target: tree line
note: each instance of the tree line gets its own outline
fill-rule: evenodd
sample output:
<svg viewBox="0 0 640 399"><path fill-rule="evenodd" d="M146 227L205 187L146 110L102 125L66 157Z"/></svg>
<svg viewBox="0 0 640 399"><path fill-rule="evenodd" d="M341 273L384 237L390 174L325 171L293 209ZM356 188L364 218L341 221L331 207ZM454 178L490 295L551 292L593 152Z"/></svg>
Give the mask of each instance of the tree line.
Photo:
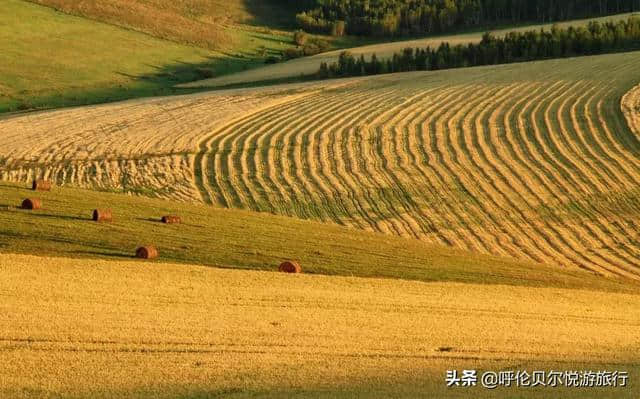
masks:
<svg viewBox="0 0 640 399"><path fill-rule="evenodd" d="M526 22L551 22L607 15L640 10L640 0L301 0L307 10L297 14L296 20L299 26L308 32L338 35L347 34L373 36L401 36L440 33L476 27L489 27L501 24L516 24Z"/></svg>
<svg viewBox="0 0 640 399"><path fill-rule="evenodd" d="M374 53L368 61L363 55L357 58L348 52L342 52L337 62L329 64L322 62L316 76L323 78L350 76L360 76L398 72L435 70L486 65L492 65L546 59L599 54L618 51L640 50L640 18L630 17L629 19L616 22L600 23L592 20L587 26L569 27L563 30L554 25L549 31L535 30L524 32L511 32L500 38L495 37L489 33L485 33L479 43L452 46L444 41L437 49L429 47L420 49L407 48L387 59L379 59Z"/></svg>

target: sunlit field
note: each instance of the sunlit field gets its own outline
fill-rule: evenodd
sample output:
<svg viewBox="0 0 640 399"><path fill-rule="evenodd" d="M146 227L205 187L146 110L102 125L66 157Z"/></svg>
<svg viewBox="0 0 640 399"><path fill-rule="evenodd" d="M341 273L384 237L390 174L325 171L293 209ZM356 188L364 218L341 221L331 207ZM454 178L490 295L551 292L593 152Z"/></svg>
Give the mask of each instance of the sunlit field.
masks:
<svg viewBox="0 0 640 399"><path fill-rule="evenodd" d="M238 85L287 79L298 78L302 75L312 75L318 72L319 67L322 62L330 64L336 61L343 50L338 50L307 57L291 60L286 62L218 77L201 80L180 85L182 87L222 87L232 85ZM442 43L447 43L451 45L475 43L480 42L485 30L473 32L436 36L363 45L348 46L348 51L358 57L362 55L368 59L374 54L380 58L389 58L406 48L423 48L427 47L436 48ZM627 13L605 17L561 22L555 24L559 28L571 26L585 26L591 21L597 21L601 22L625 20L632 15L640 15L636 13L632 14ZM549 30L554 24L542 24L491 30L492 35L499 37L511 32L519 32L542 29Z"/></svg>
<svg viewBox="0 0 640 399"><path fill-rule="evenodd" d="M640 52L448 71L411 73L264 89L230 91L116 104L11 118L0 122L0 178L25 183L40 175L59 183L76 185L297 217L399 236L480 253L590 270L599 274L639 278L638 203L637 195L640 176L640 143L637 137L637 75Z"/></svg>
<svg viewBox="0 0 640 399"><path fill-rule="evenodd" d="M310 3L222 0L6 0L0 8L0 353L0 399L179 398L640 399L640 51L456 69L322 80L305 77L339 55L336 51L280 63L286 52L306 40L316 49L370 43L350 50L355 55L386 57L404 48L478 42L482 31L383 43L377 37L294 36L296 12ZM636 25L628 24L624 34L583 31L564 44L614 39L617 48L634 48ZM514 375L524 373L546 373L545 383L520 388ZM517 26L518 30L551 29L549 25ZM454 26L474 25L462 14ZM626 14L603 17L599 21L628 19ZM525 44L539 49L536 34ZM618 4L617 10L635 9L629 4ZM559 25L586 25L583 20ZM491 385L492 372L501 382Z"/></svg>
<svg viewBox="0 0 640 399"><path fill-rule="evenodd" d="M422 283L409 281L283 274L125 261L76 260L0 254L0 294L3 299L0 305L0 396L15 398L51 397L232 398L340 397L387 396L412 398L513 397L515 391L503 388L493 391L481 388L446 388L445 371L450 369L505 370L618 370L627 372L633 384L623 388L535 388L517 391L518 398L537 398L561 395L565 398L637 398L640 344L638 333L640 296L596 291L447 283Z"/></svg>
<svg viewBox="0 0 640 399"><path fill-rule="evenodd" d="M59 2L58 9L66 11L65 4L87 11L102 11L112 19L89 15L90 19L71 15L22 0L4 0L0 9L0 44L3 55L0 65L0 113L108 102L131 98L176 94L193 91L174 89L174 85L263 65L264 57L275 54L292 45L290 34L276 29L260 28L233 22L246 17L247 11L242 12L236 8L226 18L225 23L195 22L175 12L147 9L143 2L123 1L87 1ZM204 42L195 40L193 36L201 38ZM122 20L120 25L114 19ZM177 7L179 2L171 2Z"/></svg>

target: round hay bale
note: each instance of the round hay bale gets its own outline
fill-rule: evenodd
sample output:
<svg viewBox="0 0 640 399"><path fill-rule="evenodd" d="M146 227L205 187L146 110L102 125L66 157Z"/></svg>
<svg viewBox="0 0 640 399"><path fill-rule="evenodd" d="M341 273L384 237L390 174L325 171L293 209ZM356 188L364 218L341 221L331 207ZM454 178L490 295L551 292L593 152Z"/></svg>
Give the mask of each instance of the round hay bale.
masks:
<svg viewBox="0 0 640 399"><path fill-rule="evenodd" d="M145 246L138 248L136 251L136 256L137 258L146 259L154 259L158 257L158 253L157 249L153 246Z"/></svg>
<svg viewBox="0 0 640 399"><path fill-rule="evenodd" d="M112 222L113 220L112 210L110 209L95 209L93 212L92 216L92 220L98 222Z"/></svg>
<svg viewBox="0 0 640 399"><path fill-rule="evenodd" d="M42 204L40 199L31 198L29 199L25 199L22 203L21 207L22 209L31 210L37 210L42 208Z"/></svg>
<svg viewBox="0 0 640 399"><path fill-rule="evenodd" d="M293 261L285 261L280 264L279 269L280 272L289 273L301 273L302 271L301 267L297 262Z"/></svg>
<svg viewBox="0 0 640 399"><path fill-rule="evenodd" d="M37 179L33 181L32 186L32 190L35 191L50 191L52 187L52 185L51 181L46 180L42 179Z"/></svg>
<svg viewBox="0 0 640 399"><path fill-rule="evenodd" d="M179 224L181 223L181 219L180 216L174 215L166 215L161 218L162 223L169 224Z"/></svg>

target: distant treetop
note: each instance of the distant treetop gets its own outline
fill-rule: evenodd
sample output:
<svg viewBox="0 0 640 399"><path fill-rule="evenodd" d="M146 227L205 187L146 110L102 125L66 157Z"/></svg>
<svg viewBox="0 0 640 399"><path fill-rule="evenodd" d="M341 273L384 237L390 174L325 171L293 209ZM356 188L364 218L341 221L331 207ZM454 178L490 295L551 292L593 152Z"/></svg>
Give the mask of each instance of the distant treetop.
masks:
<svg viewBox="0 0 640 399"><path fill-rule="evenodd" d="M640 0L454 0L305 0L307 10L297 14L297 22L300 27L309 32L338 35L347 34L371 36L401 36L436 33L479 27L487 27L498 24L516 24L526 22L550 22L636 11L640 11Z"/></svg>

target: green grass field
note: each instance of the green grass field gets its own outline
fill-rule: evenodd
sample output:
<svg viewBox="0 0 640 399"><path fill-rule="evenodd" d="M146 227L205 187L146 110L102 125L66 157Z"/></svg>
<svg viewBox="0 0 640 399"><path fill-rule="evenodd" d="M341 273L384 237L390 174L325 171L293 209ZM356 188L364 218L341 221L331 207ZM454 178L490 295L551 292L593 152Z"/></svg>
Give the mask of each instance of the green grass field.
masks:
<svg viewBox="0 0 640 399"><path fill-rule="evenodd" d="M281 50L292 45L290 34L280 31L234 29L230 34L235 38L234 50L211 50L161 39L139 32L58 12L53 9L18 0L5 0L0 9L0 46L4 55L0 67L0 112L58 107L106 102L131 98L190 92L173 88L175 84L237 71L263 64L264 54L279 54Z"/></svg>
<svg viewBox="0 0 640 399"><path fill-rule="evenodd" d="M275 29L292 30L295 26L295 14L303 9L294 3L280 0L175 0L170 2L165 0L85 0L81 2L74 0L25 0L34 3L49 7L67 13L141 32L157 37L184 44L192 44L213 50L229 50L256 47L250 43L251 33Z"/></svg>
<svg viewBox="0 0 640 399"><path fill-rule="evenodd" d="M124 260L132 258L138 245L154 244L159 248L161 261L178 262L254 270L276 270L281 260L292 259L300 261L305 272L332 275L395 278L428 281L455 281L459 282L590 288L613 290L628 290L630 286L623 280L609 280L582 271L475 254L427 244L420 241L371 233L330 225L261 213L225 209L143 198L119 194L68 188L56 188L51 192L34 192L14 184L0 183L0 250L4 253L36 254L48 256L95 258ZM89 219L94 208L112 208L115 215L113 224L96 224ZM34 211L17 209L23 199L36 196L43 200L43 210ZM159 223L160 216L179 213L185 221L182 225L166 225Z"/></svg>

